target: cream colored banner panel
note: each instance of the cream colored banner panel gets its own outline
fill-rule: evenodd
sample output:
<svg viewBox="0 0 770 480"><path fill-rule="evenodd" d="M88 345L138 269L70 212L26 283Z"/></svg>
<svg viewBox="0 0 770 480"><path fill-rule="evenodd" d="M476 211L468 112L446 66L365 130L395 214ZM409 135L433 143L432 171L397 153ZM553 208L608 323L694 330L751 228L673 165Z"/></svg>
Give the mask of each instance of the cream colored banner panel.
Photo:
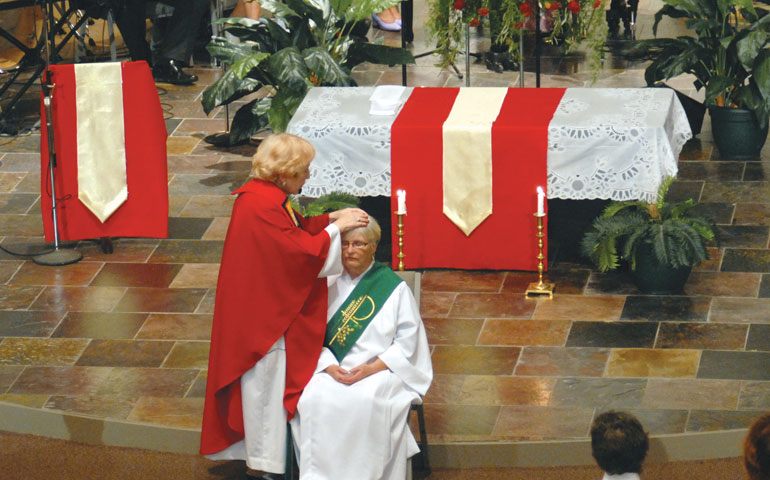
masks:
<svg viewBox="0 0 770 480"><path fill-rule="evenodd" d="M491 132L492 124L497 118L507 92L507 88L461 88L450 113L443 126L443 213L467 235L468 235L492 213L492 151Z"/></svg>
<svg viewBox="0 0 770 480"><path fill-rule="evenodd" d="M78 195L81 202L98 217L101 222L105 222L127 199L126 161L121 62L109 63L75 64L76 90Z"/></svg>

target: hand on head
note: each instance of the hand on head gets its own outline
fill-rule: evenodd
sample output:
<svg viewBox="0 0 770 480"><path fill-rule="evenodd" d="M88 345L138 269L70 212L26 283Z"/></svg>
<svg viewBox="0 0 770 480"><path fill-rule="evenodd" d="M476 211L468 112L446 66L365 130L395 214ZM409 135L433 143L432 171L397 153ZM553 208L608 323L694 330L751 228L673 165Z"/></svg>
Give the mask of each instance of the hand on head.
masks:
<svg viewBox="0 0 770 480"><path fill-rule="evenodd" d="M358 208L348 208L330 213L330 220L336 225L337 225L341 232L344 233L352 229L366 226L369 222L369 217L366 212Z"/></svg>

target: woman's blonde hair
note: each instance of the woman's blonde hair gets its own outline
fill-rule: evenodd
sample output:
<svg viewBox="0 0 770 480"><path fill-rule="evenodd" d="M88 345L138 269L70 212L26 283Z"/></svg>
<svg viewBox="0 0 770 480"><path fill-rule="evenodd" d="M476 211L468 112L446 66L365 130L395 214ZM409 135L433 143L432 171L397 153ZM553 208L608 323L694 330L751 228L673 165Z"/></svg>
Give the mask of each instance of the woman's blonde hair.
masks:
<svg viewBox="0 0 770 480"><path fill-rule="evenodd" d="M286 133L271 134L261 142L252 160L252 168L250 173L252 177L276 183L281 177L288 178L299 176L308 167L315 154L315 150L311 143L295 135Z"/></svg>

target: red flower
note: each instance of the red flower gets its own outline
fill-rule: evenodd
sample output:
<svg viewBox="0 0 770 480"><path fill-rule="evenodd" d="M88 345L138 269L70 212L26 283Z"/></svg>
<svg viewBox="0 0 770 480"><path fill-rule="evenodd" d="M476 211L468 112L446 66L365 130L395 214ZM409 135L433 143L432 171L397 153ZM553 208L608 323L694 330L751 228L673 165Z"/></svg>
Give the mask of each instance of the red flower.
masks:
<svg viewBox="0 0 770 480"><path fill-rule="evenodd" d="M572 0L567 4L567 8L574 14L578 14L580 11L580 6L578 2L574 0Z"/></svg>
<svg viewBox="0 0 770 480"><path fill-rule="evenodd" d="M482 17L486 16L489 14L489 10L486 8L479 8L477 11L478 14Z"/></svg>
<svg viewBox="0 0 770 480"><path fill-rule="evenodd" d="M480 20L478 18L474 18L469 21L469 26L472 27L476 27L480 24Z"/></svg>
<svg viewBox="0 0 770 480"><path fill-rule="evenodd" d="M601 0L596 0L597 1L593 4L593 8L595 9L598 8L601 4Z"/></svg>
<svg viewBox="0 0 770 480"><path fill-rule="evenodd" d="M528 16L532 15L533 12L529 3L525 2L520 5L520 11L524 16Z"/></svg>
<svg viewBox="0 0 770 480"><path fill-rule="evenodd" d="M545 4L546 9L552 11L557 10L561 5L560 3L556 2L553 3L547 2Z"/></svg>
<svg viewBox="0 0 770 480"><path fill-rule="evenodd" d="M523 27L523 23L516 23L515 26L515 28L520 29Z"/></svg>
<svg viewBox="0 0 770 480"><path fill-rule="evenodd" d="M455 2L453 4L453 8L456 10L461 10L465 7L465 3L464 0L455 0Z"/></svg>

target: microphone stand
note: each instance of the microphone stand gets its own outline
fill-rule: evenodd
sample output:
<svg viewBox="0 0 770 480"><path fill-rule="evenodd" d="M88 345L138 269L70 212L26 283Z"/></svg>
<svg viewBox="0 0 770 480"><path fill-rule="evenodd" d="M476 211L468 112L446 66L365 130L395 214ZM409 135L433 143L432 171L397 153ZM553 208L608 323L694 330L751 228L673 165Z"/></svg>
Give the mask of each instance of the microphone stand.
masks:
<svg viewBox="0 0 770 480"><path fill-rule="evenodd" d="M49 176L51 187L53 227L54 231L54 250L49 252L31 257L34 263L46 266L61 266L76 263L82 259L82 254L74 249L60 249L57 212L57 202L55 182L56 157L54 137L52 100L54 85L51 80L54 73L50 70L50 57L55 38L55 32L52 27L53 21L53 4L48 2L46 6L47 19L43 23L47 39L46 54L45 76L41 84L44 97L43 101L46 113L46 126L49 162Z"/></svg>

